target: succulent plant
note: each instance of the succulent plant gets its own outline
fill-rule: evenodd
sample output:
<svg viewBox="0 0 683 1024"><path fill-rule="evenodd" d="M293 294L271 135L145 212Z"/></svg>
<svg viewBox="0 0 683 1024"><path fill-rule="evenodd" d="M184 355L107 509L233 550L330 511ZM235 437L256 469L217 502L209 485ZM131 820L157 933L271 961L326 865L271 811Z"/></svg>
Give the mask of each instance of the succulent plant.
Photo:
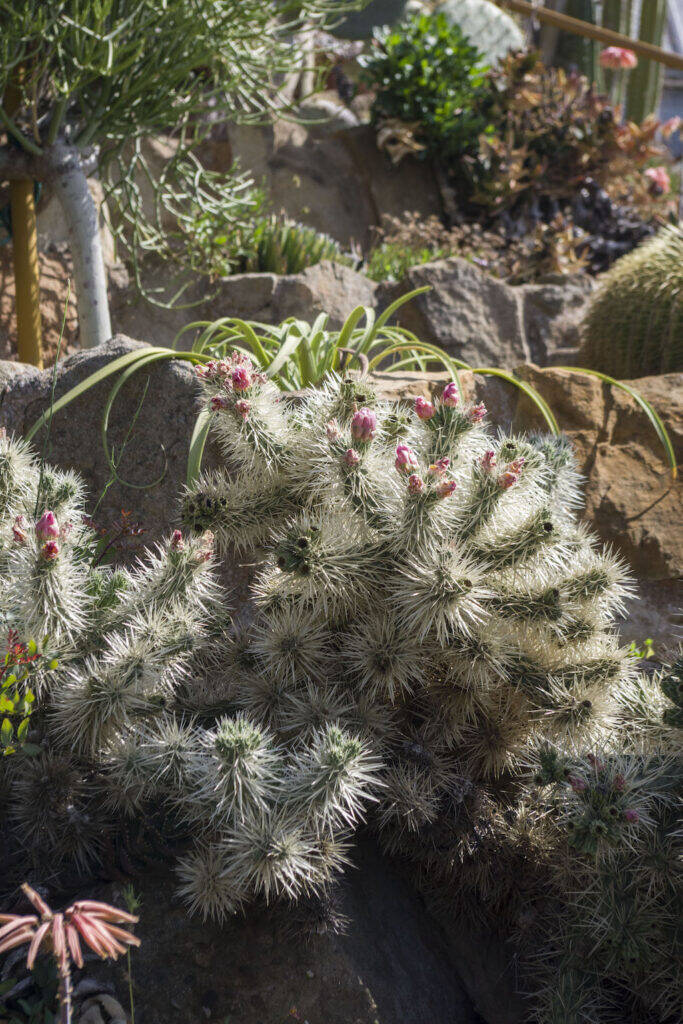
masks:
<svg viewBox="0 0 683 1024"><path fill-rule="evenodd" d="M678 227L671 225L662 229L658 235L618 261L602 279L601 284L591 301L583 325L583 337L580 355L582 364L621 379L633 379L648 375L680 371L683 367L683 231Z"/></svg>
<svg viewBox="0 0 683 1024"><path fill-rule="evenodd" d="M296 273L323 260L331 260L347 264L351 263L350 257L344 254L340 246L334 239L312 227L274 215L255 220L243 234L239 253L236 259L238 270L266 273L289 274Z"/></svg>

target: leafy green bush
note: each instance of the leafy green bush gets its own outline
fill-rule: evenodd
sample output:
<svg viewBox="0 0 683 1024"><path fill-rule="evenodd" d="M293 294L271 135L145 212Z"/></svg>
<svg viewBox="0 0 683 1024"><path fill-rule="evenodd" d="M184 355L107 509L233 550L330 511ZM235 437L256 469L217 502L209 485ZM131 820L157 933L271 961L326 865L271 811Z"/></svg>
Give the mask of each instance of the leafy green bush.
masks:
<svg viewBox="0 0 683 1024"><path fill-rule="evenodd" d="M451 24L443 14L416 14L394 29L377 33L373 52L363 60L367 85L378 89L373 108L374 122L396 119L414 126L416 136L425 144L425 152L446 162L455 159L476 146L479 135L488 125L478 109L486 94L486 69L479 50L467 40L458 26Z"/></svg>

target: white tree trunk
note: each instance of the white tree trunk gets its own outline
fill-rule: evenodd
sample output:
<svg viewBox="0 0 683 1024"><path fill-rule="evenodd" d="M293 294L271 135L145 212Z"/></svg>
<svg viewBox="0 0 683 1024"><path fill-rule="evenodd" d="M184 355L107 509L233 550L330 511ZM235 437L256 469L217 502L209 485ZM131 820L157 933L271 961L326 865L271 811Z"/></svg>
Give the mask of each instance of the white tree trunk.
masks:
<svg viewBox="0 0 683 1024"><path fill-rule="evenodd" d="M49 171L46 177L54 189L62 207L69 235L74 271L74 280L77 302L81 347L88 348L99 345L110 339L112 334L107 292L107 281L99 229L97 208L90 192L78 150L56 144L49 151Z"/></svg>

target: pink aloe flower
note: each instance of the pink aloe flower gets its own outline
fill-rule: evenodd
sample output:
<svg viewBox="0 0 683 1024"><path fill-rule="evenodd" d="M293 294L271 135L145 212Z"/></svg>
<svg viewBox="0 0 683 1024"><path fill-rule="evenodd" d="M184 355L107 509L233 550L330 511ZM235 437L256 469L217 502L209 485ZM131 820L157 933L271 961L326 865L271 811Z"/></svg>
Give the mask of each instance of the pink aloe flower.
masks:
<svg viewBox="0 0 683 1024"><path fill-rule="evenodd" d="M234 390L240 392L248 390L252 384L252 376L250 367L242 364L234 367L231 374L231 379Z"/></svg>
<svg viewBox="0 0 683 1024"><path fill-rule="evenodd" d="M170 545L171 549L175 551L182 551L185 547L183 538L182 533L178 528L173 533L171 538Z"/></svg>
<svg viewBox="0 0 683 1024"><path fill-rule="evenodd" d="M483 470L487 473L491 473L495 467L497 462L494 450L487 450L482 457L480 461L480 464Z"/></svg>
<svg viewBox="0 0 683 1024"><path fill-rule="evenodd" d="M354 413L351 422L351 433L354 440L364 442L372 441L376 434L377 424L376 414L365 406Z"/></svg>
<svg viewBox="0 0 683 1024"><path fill-rule="evenodd" d="M438 497L442 499L451 495L456 489L457 485L454 480L442 480L436 485L435 491Z"/></svg>
<svg viewBox="0 0 683 1024"><path fill-rule="evenodd" d="M27 540L27 523L25 517L22 515L18 515L15 519L13 526L13 535L15 542L23 544Z"/></svg>
<svg viewBox="0 0 683 1024"><path fill-rule="evenodd" d="M52 540L45 543L41 550L42 557L47 561L53 561L58 557L60 550L58 543Z"/></svg>
<svg viewBox="0 0 683 1024"><path fill-rule="evenodd" d="M631 70L637 66L638 60L633 50L615 46L605 48L600 54L599 60L601 67L612 70Z"/></svg>
<svg viewBox="0 0 683 1024"><path fill-rule="evenodd" d="M244 421L246 421L249 415L251 408L251 403L244 399L239 399L235 404L235 410L242 419Z"/></svg>
<svg viewBox="0 0 683 1024"><path fill-rule="evenodd" d="M57 539L59 536L59 526L56 517L52 511L45 511L35 526L36 534L39 540L44 540Z"/></svg>
<svg viewBox="0 0 683 1024"><path fill-rule="evenodd" d="M411 494L420 494L424 489L424 482L417 474L413 474L409 477L408 484L408 489Z"/></svg>
<svg viewBox="0 0 683 1024"><path fill-rule="evenodd" d="M418 467L418 460L414 451L407 444L399 443L396 448L396 453L395 466L398 471L403 473L410 474Z"/></svg>
<svg viewBox="0 0 683 1024"><path fill-rule="evenodd" d="M472 423L478 423L486 416L487 410L483 402L481 402L473 406L468 413L468 417Z"/></svg>
<svg viewBox="0 0 683 1024"><path fill-rule="evenodd" d="M626 809L624 812L624 816L627 821L632 824L635 824L639 822L639 816L638 812L634 809Z"/></svg>
<svg viewBox="0 0 683 1024"><path fill-rule="evenodd" d="M418 417L422 420L429 420L435 415L435 408L432 402L422 397L417 397L415 401L414 409Z"/></svg>
<svg viewBox="0 0 683 1024"><path fill-rule="evenodd" d="M334 442L340 438L342 433L337 420L333 417L326 425L326 434L329 441Z"/></svg>
<svg viewBox="0 0 683 1024"><path fill-rule="evenodd" d="M359 453L354 448L348 448L343 457L344 464L351 468L356 466L361 462Z"/></svg>
<svg viewBox="0 0 683 1024"><path fill-rule="evenodd" d="M666 194L671 191L671 180L669 174L663 166L648 168L644 171L644 177L648 180L650 193L656 196Z"/></svg>
<svg viewBox="0 0 683 1024"><path fill-rule="evenodd" d="M442 397L442 403L449 407L455 408L459 403L459 394L457 384L456 382L449 382L444 389Z"/></svg>
<svg viewBox="0 0 683 1024"><path fill-rule="evenodd" d="M443 475L450 465L450 459L447 457L442 457L429 466L428 472L430 476L435 476L439 477Z"/></svg>

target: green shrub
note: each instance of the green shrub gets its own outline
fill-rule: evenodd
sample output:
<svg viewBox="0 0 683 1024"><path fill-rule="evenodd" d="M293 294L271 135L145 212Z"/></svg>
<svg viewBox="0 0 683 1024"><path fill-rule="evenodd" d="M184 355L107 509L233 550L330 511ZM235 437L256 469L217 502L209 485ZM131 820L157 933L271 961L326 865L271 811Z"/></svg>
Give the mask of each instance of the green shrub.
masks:
<svg viewBox="0 0 683 1024"><path fill-rule="evenodd" d="M237 269L244 271L266 272L280 274L291 274L296 273L323 260L331 260L349 265L353 262L348 255L344 254L339 244L329 236L307 225L273 215L258 220L246 231L241 241L241 250L236 257Z"/></svg>
<svg viewBox="0 0 683 1024"><path fill-rule="evenodd" d="M580 359L587 366L622 379L632 379L650 375L683 370L683 232L680 227L668 226L655 237L620 259L604 276L600 287L591 301L583 327L583 338Z"/></svg>
<svg viewBox="0 0 683 1024"><path fill-rule="evenodd" d="M450 24L444 14L416 14L394 29L378 33L375 38L375 49L364 61L366 83L378 90L372 111L374 122L396 119L414 127L416 136L426 147L425 152L445 162L456 159L476 146L479 134L486 129L486 121L478 110L486 94L485 81L486 68L480 53L465 37L458 26Z"/></svg>

